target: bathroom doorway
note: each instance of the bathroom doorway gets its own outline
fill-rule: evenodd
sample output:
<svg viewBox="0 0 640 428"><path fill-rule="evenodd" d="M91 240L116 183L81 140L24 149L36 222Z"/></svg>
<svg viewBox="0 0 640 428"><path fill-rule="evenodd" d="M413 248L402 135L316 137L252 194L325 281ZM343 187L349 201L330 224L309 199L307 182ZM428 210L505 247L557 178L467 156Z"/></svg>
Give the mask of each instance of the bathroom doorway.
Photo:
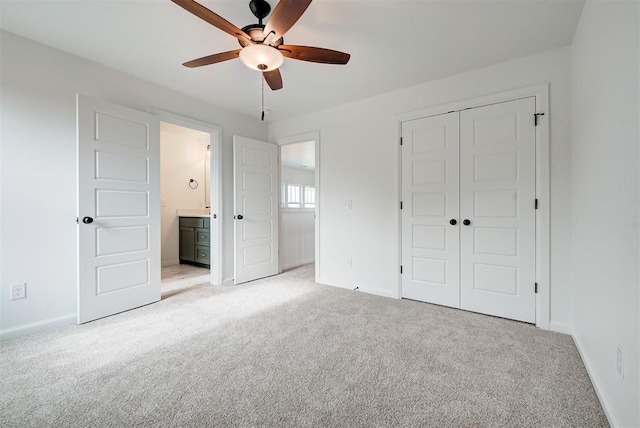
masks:
<svg viewBox="0 0 640 428"><path fill-rule="evenodd" d="M221 203L220 146L219 140L220 129L216 126L162 112L155 112L160 118L160 146L161 256L163 287L163 297L177 292L177 290L204 283L218 285L222 283ZM171 290L165 290L164 283L169 280L172 285Z"/></svg>

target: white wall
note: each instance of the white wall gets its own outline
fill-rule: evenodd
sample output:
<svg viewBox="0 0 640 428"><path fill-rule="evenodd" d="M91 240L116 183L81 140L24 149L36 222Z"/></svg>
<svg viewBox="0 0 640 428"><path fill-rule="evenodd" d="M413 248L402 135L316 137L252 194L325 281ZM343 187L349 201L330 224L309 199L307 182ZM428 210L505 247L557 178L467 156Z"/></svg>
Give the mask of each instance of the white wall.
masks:
<svg viewBox="0 0 640 428"><path fill-rule="evenodd" d="M315 210L303 209L293 209L281 208L281 214L280 233L281 265L282 269L287 269L309 263L313 263L315 259L315 220L314 218ZM290 184L315 185L315 171L288 167L281 167L281 182Z"/></svg>
<svg viewBox="0 0 640 428"><path fill-rule="evenodd" d="M76 311L76 118L75 95L81 93L141 110L152 107L222 126L223 153L223 191L224 253L231 255L233 246L232 166L232 135L237 134L261 140L266 140L267 128L258 119L229 112L120 72L3 31L0 35L1 60L2 126L1 185L2 207L0 230L2 262L0 276L0 335L5 337L72 320ZM9 283L27 282L27 300L8 301ZM225 278L232 276L232 257L226 257L224 267Z"/></svg>
<svg viewBox="0 0 640 428"><path fill-rule="evenodd" d="M363 290L385 295L394 295L399 283L398 236L398 216L399 186L398 114L484 95L542 83L550 82L550 112L546 112L551 122L551 312L552 327L567 329L571 319L570 256L571 219L570 186L571 174L570 149L570 48L566 47L457 75L301 117L269 124L269 141L314 130L320 130L321 148L320 160L322 193L320 225L320 280L324 283L352 288L358 286ZM345 199L352 199L353 210L343 210ZM346 260L353 256L353 266L349 267Z"/></svg>
<svg viewBox="0 0 640 428"><path fill-rule="evenodd" d="M315 258L315 241L314 212L307 210L296 211L291 210L283 210L281 214L280 233L281 238L280 245L281 268L285 270L298 266L314 262Z"/></svg>
<svg viewBox="0 0 640 428"><path fill-rule="evenodd" d="M166 266L179 264L179 220L176 210L181 209L203 209L207 200L206 193L210 193L206 177L210 175L205 173L209 165L207 161L207 147L210 143L210 134L167 123L161 121L161 206L161 257L162 265ZM195 182L191 183L192 178Z"/></svg>
<svg viewBox="0 0 640 428"><path fill-rule="evenodd" d="M573 235L574 337L612 424L627 427L640 427L639 340L639 244L639 125L639 4L635 2L612 2L588 1L585 5L572 47L573 151ZM616 375L616 346L619 342L624 348L626 360L624 380Z"/></svg>
<svg viewBox="0 0 640 428"><path fill-rule="evenodd" d="M287 167L282 166L281 171L281 181L285 183L301 184L306 185L315 185L315 171L306 169Z"/></svg>

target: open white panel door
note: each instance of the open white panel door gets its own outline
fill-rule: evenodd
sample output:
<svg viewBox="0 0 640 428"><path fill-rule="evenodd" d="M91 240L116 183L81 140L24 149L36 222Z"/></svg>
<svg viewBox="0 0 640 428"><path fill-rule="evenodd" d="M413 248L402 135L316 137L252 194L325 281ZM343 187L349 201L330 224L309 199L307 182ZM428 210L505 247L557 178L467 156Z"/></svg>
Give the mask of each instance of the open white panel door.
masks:
<svg viewBox="0 0 640 428"><path fill-rule="evenodd" d="M234 270L234 283L239 284L279 273L278 248L278 166L277 158L278 146L271 144L234 135L234 241L235 247Z"/></svg>
<svg viewBox="0 0 640 428"><path fill-rule="evenodd" d="M78 94L77 103L78 203L78 323L83 323L158 301L160 297L160 245L159 120L152 115Z"/></svg>

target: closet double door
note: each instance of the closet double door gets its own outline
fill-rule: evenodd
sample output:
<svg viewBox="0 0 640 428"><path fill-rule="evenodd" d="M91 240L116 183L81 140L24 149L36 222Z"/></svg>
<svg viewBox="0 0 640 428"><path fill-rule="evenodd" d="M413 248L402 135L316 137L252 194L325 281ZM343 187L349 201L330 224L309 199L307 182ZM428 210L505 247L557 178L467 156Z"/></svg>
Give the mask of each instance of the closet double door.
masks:
<svg viewBox="0 0 640 428"><path fill-rule="evenodd" d="M402 297L531 323L535 323L535 127L534 123L535 97L517 100L402 122Z"/></svg>

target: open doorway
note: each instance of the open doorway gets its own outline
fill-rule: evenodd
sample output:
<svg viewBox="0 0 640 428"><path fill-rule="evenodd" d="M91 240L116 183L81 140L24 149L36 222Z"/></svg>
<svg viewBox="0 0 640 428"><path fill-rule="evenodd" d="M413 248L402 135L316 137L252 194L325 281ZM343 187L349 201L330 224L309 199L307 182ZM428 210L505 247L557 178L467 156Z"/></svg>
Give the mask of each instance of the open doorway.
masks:
<svg viewBox="0 0 640 428"><path fill-rule="evenodd" d="M209 284L218 285L222 283L222 268L221 195L222 187L220 169L221 158L220 135L220 127L161 111L152 111L160 120L160 164L161 238L162 294L164 298L196 285Z"/></svg>
<svg viewBox="0 0 640 428"><path fill-rule="evenodd" d="M319 175L317 159L318 140L315 135L305 135L279 141L280 147L281 167L280 228L281 270L286 270L308 264L315 263L317 258L317 225L319 202ZM316 266L316 280L318 276L318 266Z"/></svg>
<svg viewBox="0 0 640 428"><path fill-rule="evenodd" d="M210 163L211 139L209 133L168 122L160 121L161 196L161 235L162 297L204 282L209 283L211 262L210 185Z"/></svg>

